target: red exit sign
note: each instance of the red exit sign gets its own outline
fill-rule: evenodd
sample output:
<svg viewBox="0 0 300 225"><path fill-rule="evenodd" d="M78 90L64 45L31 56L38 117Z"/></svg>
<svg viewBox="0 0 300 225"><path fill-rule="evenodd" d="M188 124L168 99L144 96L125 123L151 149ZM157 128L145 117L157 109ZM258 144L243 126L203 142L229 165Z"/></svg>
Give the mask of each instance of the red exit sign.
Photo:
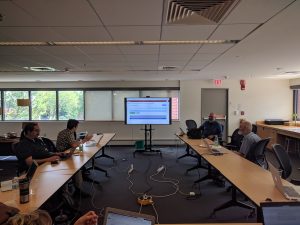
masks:
<svg viewBox="0 0 300 225"><path fill-rule="evenodd" d="M222 80L218 79L214 80L214 85L218 87L220 87L222 84Z"/></svg>

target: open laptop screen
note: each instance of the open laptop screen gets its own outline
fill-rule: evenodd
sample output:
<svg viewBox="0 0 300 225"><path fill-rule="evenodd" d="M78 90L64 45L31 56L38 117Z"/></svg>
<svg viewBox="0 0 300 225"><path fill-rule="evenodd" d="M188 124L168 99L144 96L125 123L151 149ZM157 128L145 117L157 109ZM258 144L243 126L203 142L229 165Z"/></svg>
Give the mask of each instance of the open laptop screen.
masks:
<svg viewBox="0 0 300 225"><path fill-rule="evenodd" d="M152 216L144 214L140 214L135 212L126 211L124 210L107 207L106 210L105 217L103 225L154 225L156 219Z"/></svg>
<svg viewBox="0 0 300 225"><path fill-rule="evenodd" d="M261 204L262 208L264 223L264 225L299 225L300 217L300 213L299 215L300 209L300 202L291 202L287 203L263 203Z"/></svg>

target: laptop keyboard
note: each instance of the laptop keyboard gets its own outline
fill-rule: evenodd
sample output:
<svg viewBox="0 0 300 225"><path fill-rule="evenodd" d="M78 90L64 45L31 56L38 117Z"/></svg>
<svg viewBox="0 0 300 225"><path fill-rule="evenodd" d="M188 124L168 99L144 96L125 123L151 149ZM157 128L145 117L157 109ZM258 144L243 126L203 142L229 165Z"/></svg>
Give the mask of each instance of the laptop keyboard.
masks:
<svg viewBox="0 0 300 225"><path fill-rule="evenodd" d="M300 195L293 187L285 186L283 187L285 192L288 196L293 197L300 198Z"/></svg>

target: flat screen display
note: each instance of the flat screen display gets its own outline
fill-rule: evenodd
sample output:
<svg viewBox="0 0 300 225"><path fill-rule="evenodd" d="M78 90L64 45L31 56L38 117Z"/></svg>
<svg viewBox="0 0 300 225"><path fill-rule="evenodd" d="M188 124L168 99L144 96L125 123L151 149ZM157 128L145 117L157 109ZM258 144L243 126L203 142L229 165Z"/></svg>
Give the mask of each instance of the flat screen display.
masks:
<svg viewBox="0 0 300 225"><path fill-rule="evenodd" d="M145 124L149 124L166 125L171 124L171 98L125 98L125 124L134 124L138 125Z"/></svg>

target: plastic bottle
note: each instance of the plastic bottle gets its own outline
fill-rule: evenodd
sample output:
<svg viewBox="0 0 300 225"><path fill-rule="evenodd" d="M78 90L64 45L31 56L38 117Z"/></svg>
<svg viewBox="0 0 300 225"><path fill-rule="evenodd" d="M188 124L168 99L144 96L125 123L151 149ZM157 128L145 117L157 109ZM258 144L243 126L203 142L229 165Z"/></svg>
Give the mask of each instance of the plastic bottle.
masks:
<svg viewBox="0 0 300 225"><path fill-rule="evenodd" d="M79 151L82 152L83 152L83 147L82 140L80 140Z"/></svg>
<svg viewBox="0 0 300 225"><path fill-rule="evenodd" d="M19 182L18 177L14 177L12 181L12 189L18 189L19 187Z"/></svg>
<svg viewBox="0 0 300 225"><path fill-rule="evenodd" d="M217 135L215 135L214 141L214 145L217 146L219 145L219 140Z"/></svg>

